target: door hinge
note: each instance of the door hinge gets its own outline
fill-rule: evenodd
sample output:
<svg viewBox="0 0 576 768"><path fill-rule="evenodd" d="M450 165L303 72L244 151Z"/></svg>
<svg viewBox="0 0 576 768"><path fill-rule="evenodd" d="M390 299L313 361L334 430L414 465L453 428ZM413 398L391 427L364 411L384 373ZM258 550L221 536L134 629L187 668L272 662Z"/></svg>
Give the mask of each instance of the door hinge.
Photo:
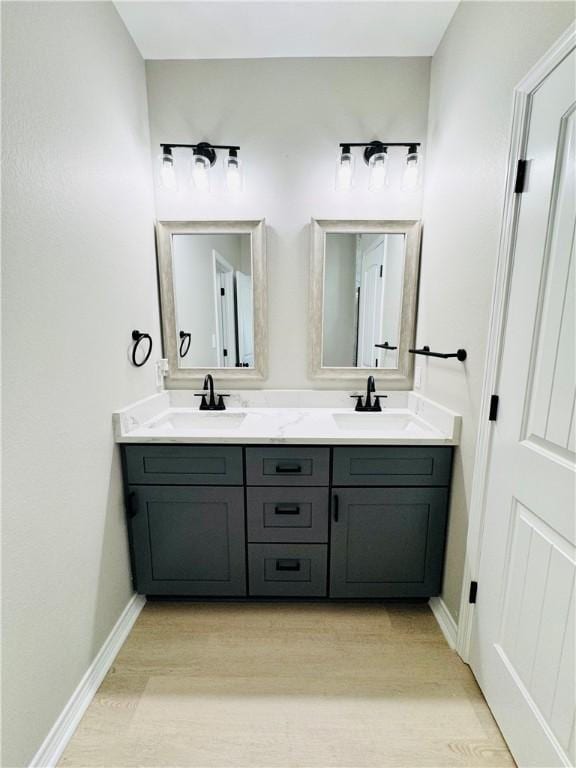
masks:
<svg viewBox="0 0 576 768"><path fill-rule="evenodd" d="M380 265L379 277L382 278L383 276L383 265Z"/></svg>
<svg viewBox="0 0 576 768"><path fill-rule="evenodd" d="M469 598L469 603L472 604L476 604L477 599L477 595L478 585L477 581L471 581L470 583Z"/></svg>
<svg viewBox="0 0 576 768"><path fill-rule="evenodd" d="M223 357L227 357L228 355L228 351L227 349L223 349Z"/></svg>
<svg viewBox="0 0 576 768"><path fill-rule="evenodd" d="M515 184L514 192L517 194L521 194L525 192L527 176L528 164L528 160L522 159L518 161Z"/></svg>
<svg viewBox="0 0 576 768"><path fill-rule="evenodd" d="M225 290L222 286L220 289L220 294L221 296L225 296Z"/></svg>
<svg viewBox="0 0 576 768"><path fill-rule="evenodd" d="M499 395L492 395L490 400L489 415L489 421L495 421L497 420L499 404Z"/></svg>

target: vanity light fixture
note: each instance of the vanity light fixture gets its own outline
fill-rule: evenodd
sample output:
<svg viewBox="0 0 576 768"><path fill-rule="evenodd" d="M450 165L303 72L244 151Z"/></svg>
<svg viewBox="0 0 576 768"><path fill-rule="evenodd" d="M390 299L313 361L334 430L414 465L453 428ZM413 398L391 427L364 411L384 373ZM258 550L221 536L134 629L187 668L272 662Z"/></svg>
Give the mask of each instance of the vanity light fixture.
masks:
<svg viewBox="0 0 576 768"><path fill-rule="evenodd" d="M380 142L374 142L364 150L364 159L368 162L369 170L369 187L370 191L378 191L384 188L387 184L388 170L388 148Z"/></svg>
<svg viewBox="0 0 576 768"><path fill-rule="evenodd" d="M217 150L225 150L229 152L224 162L226 185L229 190L236 191L242 187L241 166L238 156L239 146L229 145L213 145L208 142L201 142L196 144L161 144L162 152L160 159L161 164L160 173L160 179L163 186L168 189L174 188L176 182L175 165L173 154L173 149L184 149L192 151L192 158L190 164L190 178L193 185L198 191L209 191L211 183L211 170L217 159Z"/></svg>
<svg viewBox="0 0 576 768"><path fill-rule="evenodd" d="M392 147L407 147L406 163L403 174L402 189L408 191L416 189L420 185L421 171L421 154L417 149L422 145L418 142L392 142L375 140L370 142L350 142L340 143L340 155L338 159L336 177L336 189L342 191L350 189L353 185L354 159L351 148L358 147L364 148L363 157L369 168L369 190L374 191L382 190L388 184L388 171L389 161L388 150Z"/></svg>
<svg viewBox="0 0 576 768"><path fill-rule="evenodd" d="M349 145L341 144L341 153L337 163L336 174L336 189L342 191L350 189L352 185L354 166L354 158Z"/></svg>
<svg viewBox="0 0 576 768"><path fill-rule="evenodd" d="M235 148L231 148L227 158L225 158L224 162L226 181L226 185L229 191L234 192L240 191L242 187L242 183L241 162L238 157L238 150Z"/></svg>
<svg viewBox="0 0 576 768"><path fill-rule="evenodd" d="M421 154L418 153L418 145L411 145L408 149L402 180L402 189L406 191L412 191L419 187L421 178L421 170L422 166L421 159Z"/></svg>
<svg viewBox="0 0 576 768"><path fill-rule="evenodd" d="M160 176L162 184L165 188L170 189L174 188L176 184L175 170L174 165L174 160L171 147L164 147L160 159Z"/></svg>

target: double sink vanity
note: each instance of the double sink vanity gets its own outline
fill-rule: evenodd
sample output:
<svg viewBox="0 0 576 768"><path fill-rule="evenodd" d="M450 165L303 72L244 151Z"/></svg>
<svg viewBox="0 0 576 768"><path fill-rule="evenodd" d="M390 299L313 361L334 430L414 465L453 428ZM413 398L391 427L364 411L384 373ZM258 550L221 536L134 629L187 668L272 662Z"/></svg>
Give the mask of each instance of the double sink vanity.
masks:
<svg viewBox="0 0 576 768"><path fill-rule="evenodd" d="M200 411L194 392L174 390L161 393L114 414L116 440L121 444L135 588L142 594L198 597L279 598L423 598L438 594L441 584L453 446L458 442L460 421L457 415L411 392L389 392L382 412L355 412L348 392L312 391L235 391L228 396L226 411Z"/></svg>
<svg viewBox="0 0 576 768"><path fill-rule="evenodd" d="M114 414L115 438L121 446L133 574L136 590L147 595L204 598L426 598L439 593L441 587L453 448L459 437L459 416L413 392L415 337L420 234L419 221L359 221L313 220L310 225L308 376L318 388L303 390L234 389L234 383L263 385L268 375L268 323L264 220L156 223L163 343L169 389ZM365 390L363 395L342 391L352 383ZM226 393L215 393L212 372ZM204 378L205 390L193 391ZM386 391L377 393L375 379Z"/></svg>

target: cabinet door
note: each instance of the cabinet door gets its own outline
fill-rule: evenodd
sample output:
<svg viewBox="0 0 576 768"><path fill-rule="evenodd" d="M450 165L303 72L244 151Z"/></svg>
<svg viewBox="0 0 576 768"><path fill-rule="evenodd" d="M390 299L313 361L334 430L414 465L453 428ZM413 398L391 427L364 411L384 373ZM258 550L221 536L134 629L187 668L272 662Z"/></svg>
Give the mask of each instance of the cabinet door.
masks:
<svg viewBox="0 0 576 768"><path fill-rule="evenodd" d="M136 587L139 593L152 595L241 596L246 594L245 533L243 488L145 486L129 488L129 501L132 556Z"/></svg>
<svg viewBox="0 0 576 768"><path fill-rule="evenodd" d="M332 501L330 586L330 596L338 598L429 597L440 592L441 585L447 508L447 488L347 488L334 490Z"/></svg>

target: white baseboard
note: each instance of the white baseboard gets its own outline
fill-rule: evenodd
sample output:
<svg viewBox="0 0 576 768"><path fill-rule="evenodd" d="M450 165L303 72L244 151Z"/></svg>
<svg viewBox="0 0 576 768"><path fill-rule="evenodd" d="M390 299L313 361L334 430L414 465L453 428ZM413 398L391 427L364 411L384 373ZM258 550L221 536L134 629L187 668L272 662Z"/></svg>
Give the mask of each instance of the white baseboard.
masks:
<svg viewBox="0 0 576 768"><path fill-rule="evenodd" d="M59 760L85 712L131 630L145 603L145 597L135 594L128 603L115 625L38 751L31 762L29 768L54 768Z"/></svg>
<svg viewBox="0 0 576 768"><path fill-rule="evenodd" d="M429 601L429 605L445 638L452 650L456 649L458 627L448 610L444 602L441 597L432 597Z"/></svg>

